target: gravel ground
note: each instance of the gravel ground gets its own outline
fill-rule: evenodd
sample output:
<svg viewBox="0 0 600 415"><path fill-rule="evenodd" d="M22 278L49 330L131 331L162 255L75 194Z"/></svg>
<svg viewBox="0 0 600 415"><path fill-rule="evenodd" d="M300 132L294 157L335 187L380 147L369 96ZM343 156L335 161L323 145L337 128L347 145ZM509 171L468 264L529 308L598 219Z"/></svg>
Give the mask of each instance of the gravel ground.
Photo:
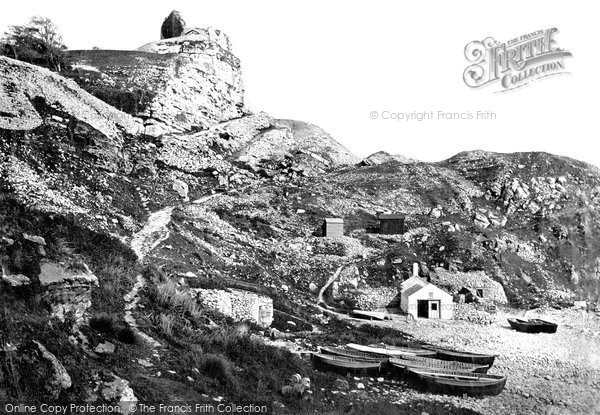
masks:
<svg viewBox="0 0 600 415"><path fill-rule="evenodd" d="M506 317L523 316L523 311L506 309L498 313L496 323L485 326L459 321L443 321L421 320L413 323L397 320L376 323L380 325L387 325L411 334L417 339L438 345L467 351L497 354L496 362L488 373L508 375L506 388L499 396L482 398L466 398L422 393L397 385L363 379L355 381L365 383L367 393L376 392L397 403L436 401L486 414L600 414L600 317L596 314L572 310L547 310L542 313L529 312L526 317L539 317L560 323L556 334L530 334L517 332L509 327Z"/></svg>

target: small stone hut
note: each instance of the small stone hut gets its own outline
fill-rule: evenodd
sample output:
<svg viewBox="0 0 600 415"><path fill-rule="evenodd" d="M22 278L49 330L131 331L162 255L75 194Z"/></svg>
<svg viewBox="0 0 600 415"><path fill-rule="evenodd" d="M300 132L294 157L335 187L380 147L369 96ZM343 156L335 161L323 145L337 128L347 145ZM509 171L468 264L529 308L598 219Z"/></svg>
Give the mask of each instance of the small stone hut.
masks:
<svg viewBox="0 0 600 415"><path fill-rule="evenodd" d="M484 302L490 302L498 304L506 304L508 301L504 289L500 283L492 279L483 271L459 272L461 271L449 271L443 268L436 268L433 273L432 281L441 286L447 287L456 296L464 295L465 302L475 301Z"/></svg>
<svg viewBox="0 0 600 415"><path fill-rule="evenodd" d="M322 225L322 235L325 237L340 237L344 235L343 227L344 223L342 218L325 218Z"/></svg>
<svg viewBox="0 0 600 415"><path fill-rule="evenodd" d="M273 302L271 298L248 291L233 289L220 290L216 289L195 289L198 301L202 303L204 306L220 312L225 315L232 317L235 321L251 321L261 326L266 327L270 326L273 320Z"/></svg>
<svg viewBox="0 0 600 415"><path fill-rule="evenodd" d="M405 227L405 215L399 214L378 214L379 226L379 234L403 234Z"/></svg>

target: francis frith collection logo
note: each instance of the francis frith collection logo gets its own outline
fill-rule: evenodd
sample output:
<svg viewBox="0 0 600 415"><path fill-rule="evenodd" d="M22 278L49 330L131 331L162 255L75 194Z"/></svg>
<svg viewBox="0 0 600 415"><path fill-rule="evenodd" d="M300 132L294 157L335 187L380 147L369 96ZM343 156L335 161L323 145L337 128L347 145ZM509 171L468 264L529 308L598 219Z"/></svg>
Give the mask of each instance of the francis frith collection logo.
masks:
<svg viewBox="0 0 600 415"><path fill-rule="evenodd" d="M463 74L464 81L469 87L476 88L494 84L498 85L498 92L503 92L523 87L535 81L551 76L567 73L565 67L565 58L573 55L569 51L559 48L555 39L558 29L554 27L522 35L502 43L491 37L486 38L481 41L473 41L467 44L464 51L465 56L469 63Z"/></svg>

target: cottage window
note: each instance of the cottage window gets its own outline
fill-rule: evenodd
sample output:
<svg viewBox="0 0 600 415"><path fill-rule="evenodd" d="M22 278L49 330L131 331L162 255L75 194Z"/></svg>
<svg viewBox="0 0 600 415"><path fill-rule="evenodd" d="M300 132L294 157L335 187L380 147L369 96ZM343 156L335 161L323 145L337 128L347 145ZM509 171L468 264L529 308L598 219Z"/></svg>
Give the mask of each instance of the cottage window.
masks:
<svg viewBox="0 0 600 415"><path fill-rule="evenodd" d="M481 288L477 289L476 290L476 294L478 297L483 298L484 294L484 290Z"/></svg>

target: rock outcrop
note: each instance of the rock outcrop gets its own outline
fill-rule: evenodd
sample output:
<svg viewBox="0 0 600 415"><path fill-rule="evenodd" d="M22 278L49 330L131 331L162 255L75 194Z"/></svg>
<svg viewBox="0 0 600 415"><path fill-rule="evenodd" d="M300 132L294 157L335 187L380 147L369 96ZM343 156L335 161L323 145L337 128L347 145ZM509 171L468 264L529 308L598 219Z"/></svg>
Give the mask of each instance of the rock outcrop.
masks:
<svg viewBox="0 0 600 415"><path fill-rule="evenodd" d="M66 121L85 123L101 133L108 140L116 145L121 146L123 132L134 134L140 131L140 125L129 115L122 112L85 92L74 82L54 73L36 66L0 56L0 129L22 131L32 130L40 126L44 121L43 115L36 108L44 103L55 107L63 112L68 113L72 118Z"/></svg>
<svg viewBox="0 0 600 415"><path fill-rule="evenodd" d="M72 75L84 88L110 101L116 106L123 105L118 98L124 96L115 90L131 91L127 99L135 101L126 109L144 120L146 134L156 136L167 133L196 131L207 128L215 123L240 117L243 113L244 93L239 59L232 53L228 37L217 29L195 29L186 35L165 39L147 44L134 51L76 51L70 53L74 71Z"/></svg>
<svg viewBox="0 0 600 415"><path fill-rule="evenodd" d="M91 305L91 297L93 288L98 286L98 278L87 269L82 272L74 272L65 268L59 264L48 262L42 262L40 267L41 271L39 278L40 284L43 290L42 298L51 306L52 314L62 320L70 314L77 320L81 320L85 312Z"/></svg>
<svg viewBox="0 0 600 415"><path fill-rule="evenodd" d="M34 341L43 358L48 361L52 368L52 377L48 381L48 390L53 398L53 399L57 399L61 391L70 388L72 385L71 377L63 365L54 354L48 351L46 347L37 341Z"/></svg>

